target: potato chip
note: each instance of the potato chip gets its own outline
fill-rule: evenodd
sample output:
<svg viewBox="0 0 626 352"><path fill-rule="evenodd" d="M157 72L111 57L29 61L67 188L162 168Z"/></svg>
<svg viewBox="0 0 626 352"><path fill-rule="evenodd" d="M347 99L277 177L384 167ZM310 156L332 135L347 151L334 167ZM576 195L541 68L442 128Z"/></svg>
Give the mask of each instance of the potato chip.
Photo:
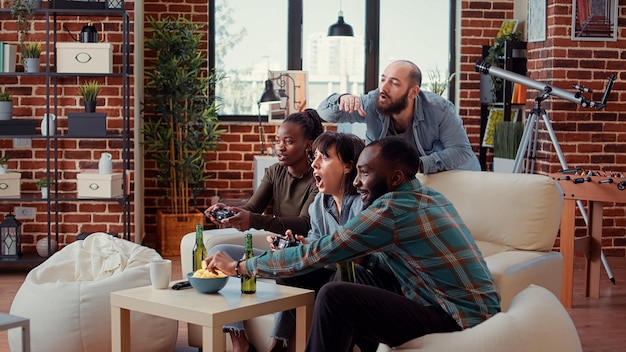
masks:
<svg viewBox="0 0 626 352"><path fill-rule="evenodd" d="M191 276L198 278L216 278L225 277L226 275L220 271L218 269L218 273L217 275L208 270L203 269L199 269Z"/></svg>

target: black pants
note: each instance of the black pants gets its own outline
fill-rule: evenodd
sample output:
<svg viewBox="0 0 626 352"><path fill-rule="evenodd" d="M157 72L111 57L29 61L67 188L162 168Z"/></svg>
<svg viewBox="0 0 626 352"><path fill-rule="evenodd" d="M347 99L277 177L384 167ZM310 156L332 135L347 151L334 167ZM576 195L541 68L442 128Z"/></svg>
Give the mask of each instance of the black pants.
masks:
<svg viewBox="0 0 626 352"><path fill-rule="evenodd" d="M414 338L433 333L459 331L461 326L439 307L431 306L424 306L407 298L403 295L377 287L341 282L331 282L322 287L316 298L311 332L308 341L306 351L313 352L320 352L349 351L354 340L365 339L377 344L381 342L391 346L397 346Z"/></svg>
<svg viewBox="0 0 626 352"><path fill-rule="evenodd" d="M334 267L319 269L305 274L291 277L276 279L278 284L314 290L317 294L324 285L331 281L338 281L339 278ZM398 294L402 294L400 287L396 279L389 273L382 271L374 273L360 265L355 265L355 273L357 284L379 287ZM289 329L290 324L295 326L295 310L278 313L284 315L275 320L273 335L282 338L289 336L293 333L293 328ZM362 352L376 351L378 343L367 339L356 336L353 344L357 344Z"/></svg>

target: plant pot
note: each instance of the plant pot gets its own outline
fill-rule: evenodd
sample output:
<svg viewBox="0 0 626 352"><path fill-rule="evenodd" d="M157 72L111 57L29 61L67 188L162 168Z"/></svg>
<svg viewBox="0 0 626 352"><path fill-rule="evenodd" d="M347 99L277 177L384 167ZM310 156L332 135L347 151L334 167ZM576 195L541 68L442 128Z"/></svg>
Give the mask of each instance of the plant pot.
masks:
<svg viewBox="0 0 626 352"><path fill-rule="evenodd" d="M49 194L49 188L47 187L41 187L41 193L42 199L47 199Z"/></svg>
<svg viewBox="0 0 626 352"><path fill-rule="evenodd" d="M157 236L159 240L159 251L162 256L176 256L180 255L180 243L183 236L194 231L195 234L196 225L200 224L204 224L205 216L202 212L195 210L195 213L183 214L172 214L162 210L157 210Z"/></svg>
<svg viewBox="0 0 626 352"><path fill-rule="evenodd" d="M8 165L6 164L2 165L0 165L0 174L6 174L8 170Z"/></svg>
<svg viewBox="0 0 626 352"><path fill-rule="evenodd" d="M90 113L95 113L96 109L96 101L86 101L84 102L85 112Z"/></svg>
<svg viewBox="0 0 626 352"><path fill-rule="evenodd" d="M23 62L24 68L24 72L29 73L35 73L39 72L40 66L40 58L24 58Z"/></svg>
<svg viewBox="0 0 626 352"><path fill-rule="evenodd" d="M32 0L29 2L33 4L33 8L34 10L41 9L42 7L42 0Z"/></svg>
<svg viewBox="0 0 626 352"><path fill-rule="evenodd" d="M0 101L0 120L11 120L12 118L13 106L13 102L11 101Z"/></svg>
<svg viewBox="0 0 626 352"><path fill-rule="evenodd" d="M510 159L497 157L493 157L493 172L500 173L513 173L514 163L515 165L515 159Z"/></svg>

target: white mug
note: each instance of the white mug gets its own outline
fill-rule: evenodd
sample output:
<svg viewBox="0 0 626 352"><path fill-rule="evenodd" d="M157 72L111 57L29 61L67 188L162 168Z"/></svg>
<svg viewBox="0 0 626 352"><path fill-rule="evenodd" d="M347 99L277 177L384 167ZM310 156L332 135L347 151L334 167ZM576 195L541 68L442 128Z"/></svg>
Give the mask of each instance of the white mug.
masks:
<svg viewBox="0 0 626 352"><path fill-rule="evenodd" d="M168 288L171 280L171 260L167 259L162 259L150 262L150 278L153 288L158 289L164 289Z"/></svg>

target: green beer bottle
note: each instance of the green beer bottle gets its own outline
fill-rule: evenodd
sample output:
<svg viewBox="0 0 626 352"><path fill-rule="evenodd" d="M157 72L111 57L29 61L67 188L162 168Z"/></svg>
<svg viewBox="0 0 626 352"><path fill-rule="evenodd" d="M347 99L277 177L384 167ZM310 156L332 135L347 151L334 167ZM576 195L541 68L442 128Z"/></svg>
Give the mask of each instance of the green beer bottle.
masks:
<svg viewBox="0 0 626 352"><path fill-rule="evenodd" d="M256 292L256 277L245 275L241 277L241 292L244 294L252 294ZM251 233L246 233L245 244L245 248L244 259L248 259L254 257L253 252L252 237Z"/></svg>
<svg viewBox="0 0 626 352"><path fill-rule="evenodd" d="M193 248L193 265L192 267L194 272L202 268L202 261L207 257L207 251L204 244L203 239L203 225L196 225L196 241Z"/></svg>
<svg viewBox="0 0 626 352"><path fill-rule="evenodd" d="M354 265L353 261L346 261L342 262L338 262L336 265L337 265L337 269L339 276L339 280L347 282L351 282L356 283L356 277L355 272Z"/></svg>

